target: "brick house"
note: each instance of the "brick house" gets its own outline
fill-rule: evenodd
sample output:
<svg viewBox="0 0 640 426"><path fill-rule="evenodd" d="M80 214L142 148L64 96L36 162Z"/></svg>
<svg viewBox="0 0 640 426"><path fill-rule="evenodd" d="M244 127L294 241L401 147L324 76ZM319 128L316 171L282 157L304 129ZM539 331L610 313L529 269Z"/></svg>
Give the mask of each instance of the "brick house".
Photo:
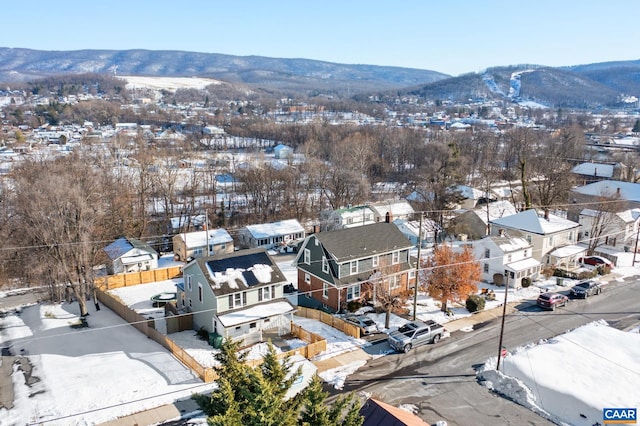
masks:
<svg viewBox="0 0 640 426"><path fill-rule="evenodd" d="M410 249L414 246L392 223L381 222L374 224L314 234L304 239L294 263L298 270L299 304L334 312L344 310L351 301L363 302L368 301L376 302L371 281L383 275L381 284L392 294L400 293L407 290L415 281L415 261L410 258Z"/></svg>

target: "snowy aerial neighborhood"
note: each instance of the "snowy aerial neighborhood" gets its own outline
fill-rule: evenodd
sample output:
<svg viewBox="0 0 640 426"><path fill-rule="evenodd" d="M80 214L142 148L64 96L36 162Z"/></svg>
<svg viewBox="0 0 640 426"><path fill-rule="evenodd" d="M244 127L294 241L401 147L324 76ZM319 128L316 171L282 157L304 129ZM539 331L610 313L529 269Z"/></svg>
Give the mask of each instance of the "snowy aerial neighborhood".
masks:
<svg viewBox="0 0 640 426"><path fill-rule="evenodd" d="M181 126L163 127L149 119L138 122L15 125L4 119L0 163L3 193L11 188L22 163L90 154L132 182L144 182L150 195L140 203L151 231L102 240L93 254L90 289L80 301L67 280L54 283L12 280L0 287L0 425L97 425L206 424L206 415L191 397L217 389L217 357L225 341L238 342L247 363L258 366L270 347L301 371L286 397L291 399L318 375L332 398L351 391L359 398L364 425L562 424L569 425L635 424L640 402L640 322L639 299L640 171L629 157L640 146L638 111L575 114L575 121L597 123L600 133L538 125L535 118L559 113L519 100L522 71L512 76L508 97L512 104L433 105L429 113L420 111L409 97L397 101L413 108L381 118L357 111L344 112L285 99L263 114L279 126L360 127L348 140L351 149L332 158L352 158L346 167L328 167L329 159L310 163L322 146L308 143L295 146L277 138L228 133L241 111L262 109L249 101L218 108L200 103L173 103L161 97L178 90L202 90L214 80L129 78L131 116L150 105L182 117ZM459 162L460 181L438 180L459 157L448 156L434 176L416 174L425 150L414 156L397 151L386 179L362 183L361 176L375 175L378 153L361 150L373 128L421 132L418 140L469 151L480 134L526 139L529 131L545 133L551 141L571 140L580 134L585 155L548 173L526 176L522 150L500 161L488 153L475 164ZM1 91L0 106L24 106L23 114L57 102L72 105L96 100L97 94L59 96ZM512 179L492 178L497 167L517 170ZM332 169L348 169L360 178L346 181ZM59 301L46 296L58 285L67 287ZM172 154L153 158L142 154L166 150ZM571 182L563 193L552 189Z"/></svg>

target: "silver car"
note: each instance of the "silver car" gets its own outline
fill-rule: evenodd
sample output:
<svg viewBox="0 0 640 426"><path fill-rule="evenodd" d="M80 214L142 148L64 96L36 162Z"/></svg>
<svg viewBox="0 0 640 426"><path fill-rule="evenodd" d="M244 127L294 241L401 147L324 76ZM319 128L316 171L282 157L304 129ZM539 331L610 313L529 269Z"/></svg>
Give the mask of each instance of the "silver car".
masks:
<svg viewBox="0 0 640 426"><path fill-rule="evenodd" d="M388 337L388 342L391 347L397 351L408 353L414 346L419 346L431 342L435 344L440 340L445 331L444 327L430 320L425 322L421 321L415 321L407 323L402 326L397 330L390 333Z"/></svg>

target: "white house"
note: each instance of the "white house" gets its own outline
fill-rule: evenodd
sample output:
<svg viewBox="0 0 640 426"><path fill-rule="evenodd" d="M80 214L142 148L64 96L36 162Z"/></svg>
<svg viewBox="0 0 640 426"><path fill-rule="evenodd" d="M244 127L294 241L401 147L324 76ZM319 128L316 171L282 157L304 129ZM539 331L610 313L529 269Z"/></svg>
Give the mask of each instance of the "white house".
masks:
<svg viewBox="0 0 640 426"><path fill-rule="evenodd" d="M578 238L580 242L589 245L594 245L597 251L599 246L605 246L618 251L634 251L636 247L637 243L638 232L640 228L640 208L635 208L617 212L610 212L598 211L590 209L584 209L580 212L579 221L581 227ZM598 241L591 241L595 238Z"/></svg>
<svg viewBox="0 0 640 426"><path fill-rule="evenodd" d="M433 247L438 240L443 230L435 221L425 218L422 224L422 232L419 236L420 222L416 220L397 219L392 222L408 240L413 244L417 246L420 238L422 241L421 247L426 248Z"/></svg>
<svg viewBox="0 0 640 426"><path fill-rule="evenodd" d="M545 265L570 267L577 264L578 259L586 248L577 245L578 232L580 224L546 212L542 214L532 208L519 213L490 221L491 227L491 235L498 235L502 232L520 231L528 242L532 244L533 250L532 257Z"/></svg>
<svg viewBox="0 0 640 426"><path fill-rule="evenodd" d="M147 244L136 239L130 238L129 239L122 237L107 246L103 249L110 261L106 266L109 274L115 274L137 272L154 269L158 268L158 253Z"/></svg>
<svg viewBox="0 0 640 426"><path fill-rule="evenodd" d="M405 200L398 200L394 201L387 201L379 202L369 205L374 214L374 222L386 222L388 214L390 217L390 221L392 222L396 219L400 219L409 220L414 218L415 211L411 205Z"/></svg>
<svg viewBox="0 0 640 426"><path fill-rule="evenodd" d="M239 244L246 248L284 249L291 247L305 238L305 231L301 224L295 219L290 219L277 222L268 223L264 224L248 225L242 228L239 233Z"/></svg>
<svg viewBox="0 0 640 426"><path fill-rule="evenodd" d="M503 230L497 235L487 236L479 240L462 244L471 245L475 256L481 264L483 281L490 283L495 283L496 276L501 276L502 283L507 283L509 287L518 288L522 287L522 278L529 278L533 281L539 277L541 266L540 262L532 257L533 249L532 243L521 233L517 231L507 231Z"/></svg>
<svg viewBox="0 0 640 426"><path fill-rule="evenodd" d="M180 233L173 236L173 250L176 256L182 261L192 258L193 259L221 253L232 253L234 249L233 237L224 229L220 228L218 229Z"/></svg>

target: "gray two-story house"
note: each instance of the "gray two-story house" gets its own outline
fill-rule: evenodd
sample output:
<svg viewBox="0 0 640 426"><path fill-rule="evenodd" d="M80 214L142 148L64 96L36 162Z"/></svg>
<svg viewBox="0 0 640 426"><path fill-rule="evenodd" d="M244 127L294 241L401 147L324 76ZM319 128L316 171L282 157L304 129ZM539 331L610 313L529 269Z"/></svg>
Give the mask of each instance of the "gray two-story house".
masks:
<svg viewBox="0 0 640 426"><path fill-rule="evenodd" d="M374 224L314 234L306 238L301 246L295 261L298 273L299 304L323 309L332 313L345 309L350 301L362 302L367 301L375 302L373 278L382 275L389 294L400 293L407 290L415 281L415 266L410 257L410 250L413 245L392 223L382 222Z"/></svg>
<svg viewBox="0 0 640 426"><path fill-rule="evenodd" d="M193 325L196 330L202 329L226 338L241 339L248 343L261 341L262 331L269 330L284 334L290 332L290 321L294 308L284 296L284 289L287 279L265 249L258 248L200 258L193 260L183 268L184 283L178 290L178 307L184 311L193 313Z"/></svg>

